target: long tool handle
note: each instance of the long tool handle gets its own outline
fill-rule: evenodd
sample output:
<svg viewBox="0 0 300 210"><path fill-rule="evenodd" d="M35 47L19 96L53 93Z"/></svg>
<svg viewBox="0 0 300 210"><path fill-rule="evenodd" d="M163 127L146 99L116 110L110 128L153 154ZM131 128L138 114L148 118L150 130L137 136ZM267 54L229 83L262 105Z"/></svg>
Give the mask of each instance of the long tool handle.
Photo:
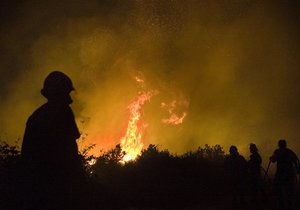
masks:
<svg viewBox="0 0 300 210"><path fill-rule="evenodd" d="M267 168L264 175L263 179L264 181L267 175L271 164L271 159L268 164Z"/></svg>

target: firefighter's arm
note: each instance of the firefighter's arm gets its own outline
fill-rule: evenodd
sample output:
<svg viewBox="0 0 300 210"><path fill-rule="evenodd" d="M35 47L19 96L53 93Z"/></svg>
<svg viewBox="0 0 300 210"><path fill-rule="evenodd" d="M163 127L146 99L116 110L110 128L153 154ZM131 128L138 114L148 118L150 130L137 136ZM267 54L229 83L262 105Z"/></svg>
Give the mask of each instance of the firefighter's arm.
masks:
<svg viewBox="0 0 300 210"><path fill-rule="evenodd" d="M269 159L270 161L274 163L275 162L277 161L277 156L278 150L275 150L273 154Z"/></svg>
<svg viewBox="0 0 300 210"><path fill-rule="evenodd" d="M295 155L296 156L295 165L296 170L298 175L300 175L300 162L297 156Z"/></svg>

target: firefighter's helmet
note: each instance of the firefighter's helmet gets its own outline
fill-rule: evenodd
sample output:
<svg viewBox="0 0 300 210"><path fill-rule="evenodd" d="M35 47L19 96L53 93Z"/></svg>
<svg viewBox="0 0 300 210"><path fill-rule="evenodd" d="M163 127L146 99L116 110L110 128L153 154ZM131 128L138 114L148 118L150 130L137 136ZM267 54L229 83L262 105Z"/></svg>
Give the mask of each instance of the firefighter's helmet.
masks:
<svg viewBox="0 0 300 210"><path fill-rule="evenodd" d="M43 88L41 91L42 94L47 98L54 96L71 93L70 92L75 89L74 88L71 79L65 74L59 71L53 71L47 76L44 82Z"/></svg>

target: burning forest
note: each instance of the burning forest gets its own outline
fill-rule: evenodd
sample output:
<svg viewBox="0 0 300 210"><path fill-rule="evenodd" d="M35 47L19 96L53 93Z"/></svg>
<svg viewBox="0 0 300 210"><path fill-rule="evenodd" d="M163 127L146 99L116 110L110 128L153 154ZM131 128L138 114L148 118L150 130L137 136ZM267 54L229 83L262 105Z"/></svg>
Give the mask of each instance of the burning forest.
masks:
<svg viewBox="0 0 300 210"><path fill-rule="evenodd" d="M298 0L281 1L225 0L99 0L79 1L64 0L16 1L2 0L0 6L0 210L3 199L7 201L4 209L16 209L20 203L18 199L27 194L21 188L29 187L20 175L29 176L28 168L24 167L20 152L27 136L27 129L37 131L39 135L31 135L39 149L34 150L50 163L54 158L62 176L55 176L66 179L59 184L48 184L44 189L53 187L66 186L70 179L66 178L74 165L81 165L75 171L86 179L87 193L81 193L86 206L96 209L102 205L106 208L170 208L227 209L229 196L228 182L225 178L224 163L227 151L235 147L246 160L250 157L248 145L252 142L259 148L263 167L270 166L270 177L266 176L264 181L269 191L275 167L269 160L275 149L279 139L287 139L288 145L299 156L300 117L299 113L300 101L300 49L300 4ZM64 73L69 86L62 95L56 92L57 85L45 89L44 79L53 71ZM68 143L75 157L80 150L77 163L72 162L75 158L68 158L63 149ZM261 203L262 209L274 209L275 195L269 192L271 203ZM40 175L54 173L47 164L40 164ZM249 183L246 183L245 198L250 198ZM64 138L52 137L61 134ZM42 158L31 158L33 162ZM56 103L64 101L64 106ZM51 121L55 116L59 119ZM68 169L69 173L61 173Z"/></svg>

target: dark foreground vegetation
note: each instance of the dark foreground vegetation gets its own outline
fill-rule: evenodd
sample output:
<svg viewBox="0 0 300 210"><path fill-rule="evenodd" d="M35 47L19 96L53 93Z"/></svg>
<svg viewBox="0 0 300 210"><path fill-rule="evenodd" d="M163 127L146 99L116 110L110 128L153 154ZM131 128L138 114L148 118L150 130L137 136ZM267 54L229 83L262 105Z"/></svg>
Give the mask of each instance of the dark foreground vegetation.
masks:
<svg viewBox="0 0 300 210"><path fill-rule="evenodd" d="M197 150L188 152L182 155L176 155L172 154L167 150L160 150L157 145L149 145L135 161L124 164L119 161L125 156L118 144L114 149L104 153L98 157L89 156L88 153L92 146L81 152L82 164L86 173L86 189L80 198L84 207L79 209L233 209L231 193L231 187L227 179L224 167L225 154L223 149L220 145L199 147ZM0 209L22 209L22 200L24 196L21 189L24 182L23 175L24 170L19 150L16 146L11 146L5 143L0 143ZM245 183L242 197L244 202L238 205L238 209L276 209L276 202L269 177L265 181L265 187L268 194L267 200L258 199L253 201L249 192L249 185ZM95 164L91 165L89 164L91 160L96 160ZM297 195L299 198L299 191Z"/></svg>

